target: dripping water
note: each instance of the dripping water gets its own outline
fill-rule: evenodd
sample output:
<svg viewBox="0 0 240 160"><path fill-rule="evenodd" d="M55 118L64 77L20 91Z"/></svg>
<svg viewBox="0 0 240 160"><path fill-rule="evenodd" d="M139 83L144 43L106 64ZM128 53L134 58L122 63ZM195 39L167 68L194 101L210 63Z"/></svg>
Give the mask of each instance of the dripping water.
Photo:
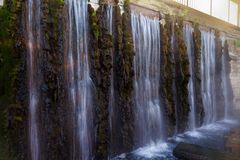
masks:
<svg viewBox="0 0 240 160"><path fill-rule="evenodd" d="M37 115L37 111L39 99L38 100L39 95L38 84L37 85L38 75L38 54L40 47L40 7L41 1L39 0L28 0L27 5L27 32L28 56L27 60L28 65L27 67L29 95L29 126L30 156L32 160L39 160L39 134L37 122L38 120Z"/></svg>
<svg viewBox="0 0 240 160"><path fill-rule="evenodd" d="M92 121L91 96L92 82L90 76L89 60L88 49L88 29L87 19L88 13L87 9L88 5L88 0L65 0L66 4L68 8L68 42L67 47L68 45L66 56L65 55L67 70L67 76L69 103L71 104L74 118L73 123L73 154L72 159L76 160L77 159L86 160L91 159L92 148L91 129Z"/></svg>
<svg viewBox="0 0 240 160"><path fill-rule="evenodd" d="M136 136L137 142L141 145L145 144L159 140L163 140L164 136L163 117L162 108L160 104L160 96L159 92L160 82L160 24L158 20L153 20L149 18L142 15L132 14L131 18L132 26L133 38L135 54L134 61L134 67L135 75L134 79L135 101L136 125Z"/></svg>
<svg viewBox="0 0 240 160"><path fill-rule="evenodd" d="M196 129L196 101L194 81L194 57L195 59L194 53L193 36L193 29L191 25L190 24L186 24L184 28L185 38L184 38L186 43L188 56L189 60L189 64L190 76L191 74L189 81L188 87L189 97L190 106L191 110L189 114L189 122L190 124L189 129L194 130Z"/></svg>

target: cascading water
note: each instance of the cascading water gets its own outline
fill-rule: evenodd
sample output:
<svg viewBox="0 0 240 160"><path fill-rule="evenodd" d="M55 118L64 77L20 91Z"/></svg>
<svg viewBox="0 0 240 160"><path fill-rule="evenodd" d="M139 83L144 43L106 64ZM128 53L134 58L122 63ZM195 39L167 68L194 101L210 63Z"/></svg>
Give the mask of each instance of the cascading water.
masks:
<svg viewBox="0 0 240 160"><path fill-rule="evenodd" d="M140 15L133 13L131 17L132 27L133 36L134 48L136 54L134 58L134 69L135 73L134 82L135 102L136 124L136 136L137 142L141 145L149 143L153 141L160 140L164 139L164 132L162 106L161 106L159 90L160 84L160 24L158 20L153 20L140 14Z"/></svg>
<svg viewBox="0 0 240 160"><path fill-rule="evenodd" d="M39 99L39 91L37 82L38 78L37 79L38 73L38 54L41 46L40 41L41 32L40 29L40 5L41 1L39 0L28 0L27 5L27 26L27 43L28 53L27 64L28 62L27 71L28 76L29 98L29 102L28 100L29 106L29 135L30 147L29 145L30 151L30 156L32 160L38 160L40 159L39 152L40 154L39 145L39 137L38 124L37 111Z"/></svg>
<svg viewBox="0 0 240 160"><path fill-rule="evenodd" d="M215 64L216 66L215 58L216 60L215 53L215 37L214 32L210 31L201 31L202 37L202 53L201 62L202 86L202 92L203 102L205 114L204 120L204 124L208 124L216 121L217 119L217 111L216 100L216 96L215 77L216 79L215 70Z"/></svg>
<svg viewBox="0 0 240 160"><path fill-rule="evenodd" d="M73 154L72 159L74 160L78 159L85 160L91 159L92 147L91 124L92 126L92 110L91 105L92 97L91 99L92 82L90 76L89 58L88 51L88 26L87 22L88 18L88 13L87 9L88 4L88 0L65 0L66 4L68 8L68 40L66 58L68 89L69 102L72 107L73 115L75 117L73 121Z"/></svg>
<svg viewBox="0 0 240 160"><path fill-rule="evenodd" d="M196 129L196 99L195 94L194 77L194 61L195 55L194 57L193 33L193 29L191 25L190 24L186 24L184 28L185 38L186 45L187 47L187 51L190 64L189 62L189 64L190 76L191 74L188 86L189 95L189 99L191 110L189 116L189 122L190 124L189 129L194 130Z"/></svg>

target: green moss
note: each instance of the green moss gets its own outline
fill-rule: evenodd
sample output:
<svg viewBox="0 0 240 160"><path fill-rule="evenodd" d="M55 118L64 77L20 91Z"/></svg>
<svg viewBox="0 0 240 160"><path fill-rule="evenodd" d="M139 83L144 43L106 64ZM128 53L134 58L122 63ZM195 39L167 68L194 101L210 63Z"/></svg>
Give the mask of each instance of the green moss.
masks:
<svg viewBox="0 0 240 160"><path fill-rule="evenodd" d="M240 48L240 39L238 39L234 41L234 45L236 48Z"/></svg>
<svg viewBox="0 0 240 160"><path fill-rule="evenodd" d="M90 46L91 44L90 52L92 56L91 64L92 72L92 78L96 88L96 93L94 96L95 115L96 123L96 142L95 155L95 159L107 159L109 151L108 137L110 137L109 126L109 108L108 110L109 102L109 92L110 88L112 63L112 55L113 39L108 30L106 25L107 5L100 2L100 6L96 13L90 5L89 8L89 13L90 35Z"/></svg>
<svg viewBox="0 0 240 160"><path fill-rule="evenodd" d="M0 8L0 60L0 147L0 159L13 159L12 157L10 158L10 154L8 151L9 146L6 141L8 138L6 125L7 123L7 111L9 106L13 103L14 103L14 95L13 84L15 77L15 76L14 72L17 66L18 62L13 53L14 53L13 50L14 42L12 39L10 31L11 27L11 24L14 18L12 18L13 16L12 12L10 10L7 6L4 6Z"/></svg>
<svg viewBox="0 0 240 160"><path fill-rule="evenodd" d="M160 24L161 30L161 64L160 62L161 68L160 67L161 73L161 80L162 86L160 90L163 92L163 100L166 106L166 110L168 118L168 135L172 135L173 133L176 120L175 111L175 104L174 100L173 89L172 89L174 77L173 76L174 68L173 59L172 61L173 54L171 48L172 27L172 21L170 16L166 14L165 21L166 19L166 24L164 25Z"/></svg>

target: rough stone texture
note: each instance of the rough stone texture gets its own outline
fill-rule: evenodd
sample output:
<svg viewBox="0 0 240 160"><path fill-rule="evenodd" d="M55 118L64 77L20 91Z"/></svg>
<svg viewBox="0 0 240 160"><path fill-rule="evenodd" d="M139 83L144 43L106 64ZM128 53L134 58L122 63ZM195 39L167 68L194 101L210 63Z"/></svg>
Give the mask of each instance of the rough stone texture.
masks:
<svg viewBox="0 0 240 160"><path fill-rule="evenodd" d="M193 37L194 51L194 75L191 76L194 76L194 85L196 89L195 88L196 104L196 111L197 125L198 127L202 125L204 116L204 112L202 96L201 89L201 33L199 29L199 25L197 24L195 24L194 27Z"/></svg>
<svg viewBox="0 0 240 160"><path fill-rule="evenodd" d="M222 57L223 53L222 40L221 41L219 33L217 30L215 33L215 84L216 102L216 106L218 107L217 112L217 117L215 118L219 119L219 118L223 117L224 113L224 102L223 87L222 82L223 84L222 77Z"/></svg>
<svg viewBox="0 0 240 160"><path fill-rule="evenodd" d="M116 94L119 111L120 121L120 136L121 134L120 141L120 148L121 152L125 152L129 151L133 149L134 141L133 133L134 129L133 106L132 98L133 88L133 79L134 75L133 64L133 59L134 55L133 46L130 17L131 15L128 1L125 1L124 8L125 11L122 16L122 22L119 21L118 26L123 28L118 28L118 33L119 44L116 49L119 50L116 54L116 73L117 77L116 82L117 93Z"/></svg>
<svg viewBox="0 0 240 160"><path fill-rule="evenodd" d="M167 126L168 132L167 132L169 136L173 134L174 130L174 126L176 125L175 105L173 91L173 70L174 65L172 47L171 42L172 38L172 24L171 17L167 14L165 18L166 24L164 25L162 24L160 25L161 29L161 62L160 66L161 70L161 86L160 91L162 99L161 101L163 102L163 106L165 106L165 112L168 118L168 122L166 126Z"/></svg>
<svg viewBox="0 0 240 160"><path fill-rule="evenodd" d="M122 135L119 129L122 125L121 120L121 115L119 114L122 106L121 105L122 102L120 98L120 92L123 91L119 88L118 88L120 83L122 79L118 76L120 72L119 71L120 67L121 67L118 62L119 62L121 53L122 55L122 21L121 10L119 6L114 6L113 9L113 55L114 53L113 59L114 57L113 62L114 84L114 91L115 95L114 99L115 105L114 103L113 113L114 113L112 121L111 140L111 152L110 154L112 158L115 155L117 155L123 152L122 147ZM118 0L116 0L115 3L118 3Z"/></svg>
<svg viewBox="0 0 240 160"><path fill-rule="evenodd" d="M225 65L226 66L222 66L225 67L226 74L227 78L226 76L226 82L225 82L227 86L228 90L228 99L229 101L227 102L228 106L227 105L229 112L227 116L228 116L232 117L230 116L234 115L234 100L233 87L231 81L231 77L230 75L232 70L231 66L231 62L232 60L229 54L229 47L228 42L229 41L225 40L223 48L223 57L225 54L226 60L227 61Z"/></svg>
<svg viewBox="0 0 240 160"><path fill-rule="evenodd" d="M41 22L42 34L42 48L40 58L40 66L41 73L43 77L40 86L41 97L42 102L40 105L40 109L39 116L41 120L39 124L41 138L40 139L41 141L40 146L42 150L41 158L48 160L58 160L67 159L68 155L68 150L65 149L64 145L66 136L64 122L66 120L66 116L64 114L66 110L64 107L64 92L63 81L64 83L63 74L63 52L62 48L63 44L62 37L61 33L63 32L62 27L62 22L60 18L60 14L62 10L63 3L57 0L42 0L42 11Z"/></svg>
<svg viewBox="0 0 240 160"><path fill-rule="evenodd" d="M234 46L235 40L236 39L230 39L228 40L229 48L229 53L232 60L230 63L231 69L230 77L233 90L234 100L233 98L234 107L234 111L235 115L239 116L240 112L240 78L240 48L238 48L235 44Z"/></svg>
<svg viewBox="0 0 240 160"><path fill-rule="evenodd" d="M176 101L178 117L178 131L176 131L180 133L183 132L188 126L188 116L190 109L189 103L188 100L188 84L190 75L189 70L189 63L188 59L187 50L183 37L183 19L180 17L178 17L175 27L175 35L176 39L174 45L176 47L174 51L175 63L175 79L176 89L177 101Z"/></svg>
<svg viewBox="0 0 240 160"><path fill-rule="evenodd" d="M26 81L27 83L26 68L26 58L27 54L26 45L24 38L25 29L24 26L24 19L21 18L27 15L23 8L25 5L24 1L18 1L14 4L10 1L6 1L8 8L11 12L11 37L14 42L14 50L16 58L19 62L15 69L14 73L13 82L13 89L14 93L13 100L12 104L8 108L8 126L9 140L10 150L17 159L21 160L25 160L28 154L27 147L28 138L27 121L28 110L27 107L27 86Z"/></svg>
<svg viewBox="0 0 240 160"><path fill-rule="evenodd" d="M93 54L93 58L92 62L93 62L92 68L93 74L93 81L95 85L96 89L94 97L95 101L95 114L96 136L96 145L95 158L96 160L101 159L107 159L109 151L109 139L110 135L109 128L109 112L108 105L109 95L110 79L112 64L112 60L111 49L113 46L113 41L111 36L107 29L107 24L108 24L106 15L107 9L107 4L101 4L97 11L97 21L95 22L92 21L91 28L94 29L94 23L98 22L97 23L98 31L92 32L94 38L93 43L96 42L95 44L96 46Z"/></svg>

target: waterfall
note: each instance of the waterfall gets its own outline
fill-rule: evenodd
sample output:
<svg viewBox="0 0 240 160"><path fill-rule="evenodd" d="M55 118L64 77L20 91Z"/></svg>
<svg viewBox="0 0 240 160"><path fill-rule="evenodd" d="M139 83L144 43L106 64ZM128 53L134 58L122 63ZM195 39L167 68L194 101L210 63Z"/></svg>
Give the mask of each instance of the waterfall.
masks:
<svg viewBox="0 0 240 160"><path fill-rule="evenodd" d="M215 54L216 56L215 45L215 36L213 31L201 31L202 37L202 62L201 66L202 82L202 92L203 102L205 114L204 120L204 124L208 124L213 122L217 120L216 92L215 82L216 74L215 68L216 68L215 64L216 66L215 58L216 60Z"/></svg>
<svg viewBox="0 0 240 160"><path fill-rule="evenodd" d="M38 160L40 159L39 154L40 153L39 148L39 137L37 112L39 100L39 95L38 82L37 84L38 78L38 56L40 49L40 37L41 33L40 28L40 7L41 1L39 0L28 0L27 3L27 19L26 23L27 29L27 47L28 51L27 60L27 69L28 81L29 97L28 101L29 105L29 119L28 123L29 127L29 137L30 145L29 143L30 152L30 156L32 160Z"/></svg>
<svg viewBox="0 0 240 160"><path fill-rule="evenodd" d="M191 110L189 116L190 129L193 130L197 129L196 128L196 98L195 94L194 71L194 65L195 67L194 60L195 56L194 55L193 35L193 29L191 25L190 24L186 24L184 28L185 38L186 45L187 47L187 51L189 60L189 64L190 76L191 74L189 81L188 88L189 94L189 98L190 106Z"/></svg>
<svg viewBox="0 0 240 160"><path fill-rule="evenodd" d="M73 146L72 150L73 154L72 159L76 160L77 159L86 160L91 159L92 147L92 138L91 134L92 122L92 110L91 106L92 96L91 89L92 91L92 82L90 76L90 71L88 49L88 9L88 0L65 0L66 4L68 8L68 21L67 25L68 29L67 34L68 32L67 52L65 56L67 69L67 80L68 90L69 104L71 105L73 114Z"/></svg>
<svg viewBox="0 0 240 160"><path fill-rule="evenodd" d="M140 14L132 14L131 19L133 36L134 48L135 52L134 63L134 69L135 73L134 82L135 97L136 131L135 130L137 142L141 145L149 143L158 140L162 140L164 136L163 117L163 107L161 106L159 89L160 87L160 22L156 19L153 20Z"/></svg>

